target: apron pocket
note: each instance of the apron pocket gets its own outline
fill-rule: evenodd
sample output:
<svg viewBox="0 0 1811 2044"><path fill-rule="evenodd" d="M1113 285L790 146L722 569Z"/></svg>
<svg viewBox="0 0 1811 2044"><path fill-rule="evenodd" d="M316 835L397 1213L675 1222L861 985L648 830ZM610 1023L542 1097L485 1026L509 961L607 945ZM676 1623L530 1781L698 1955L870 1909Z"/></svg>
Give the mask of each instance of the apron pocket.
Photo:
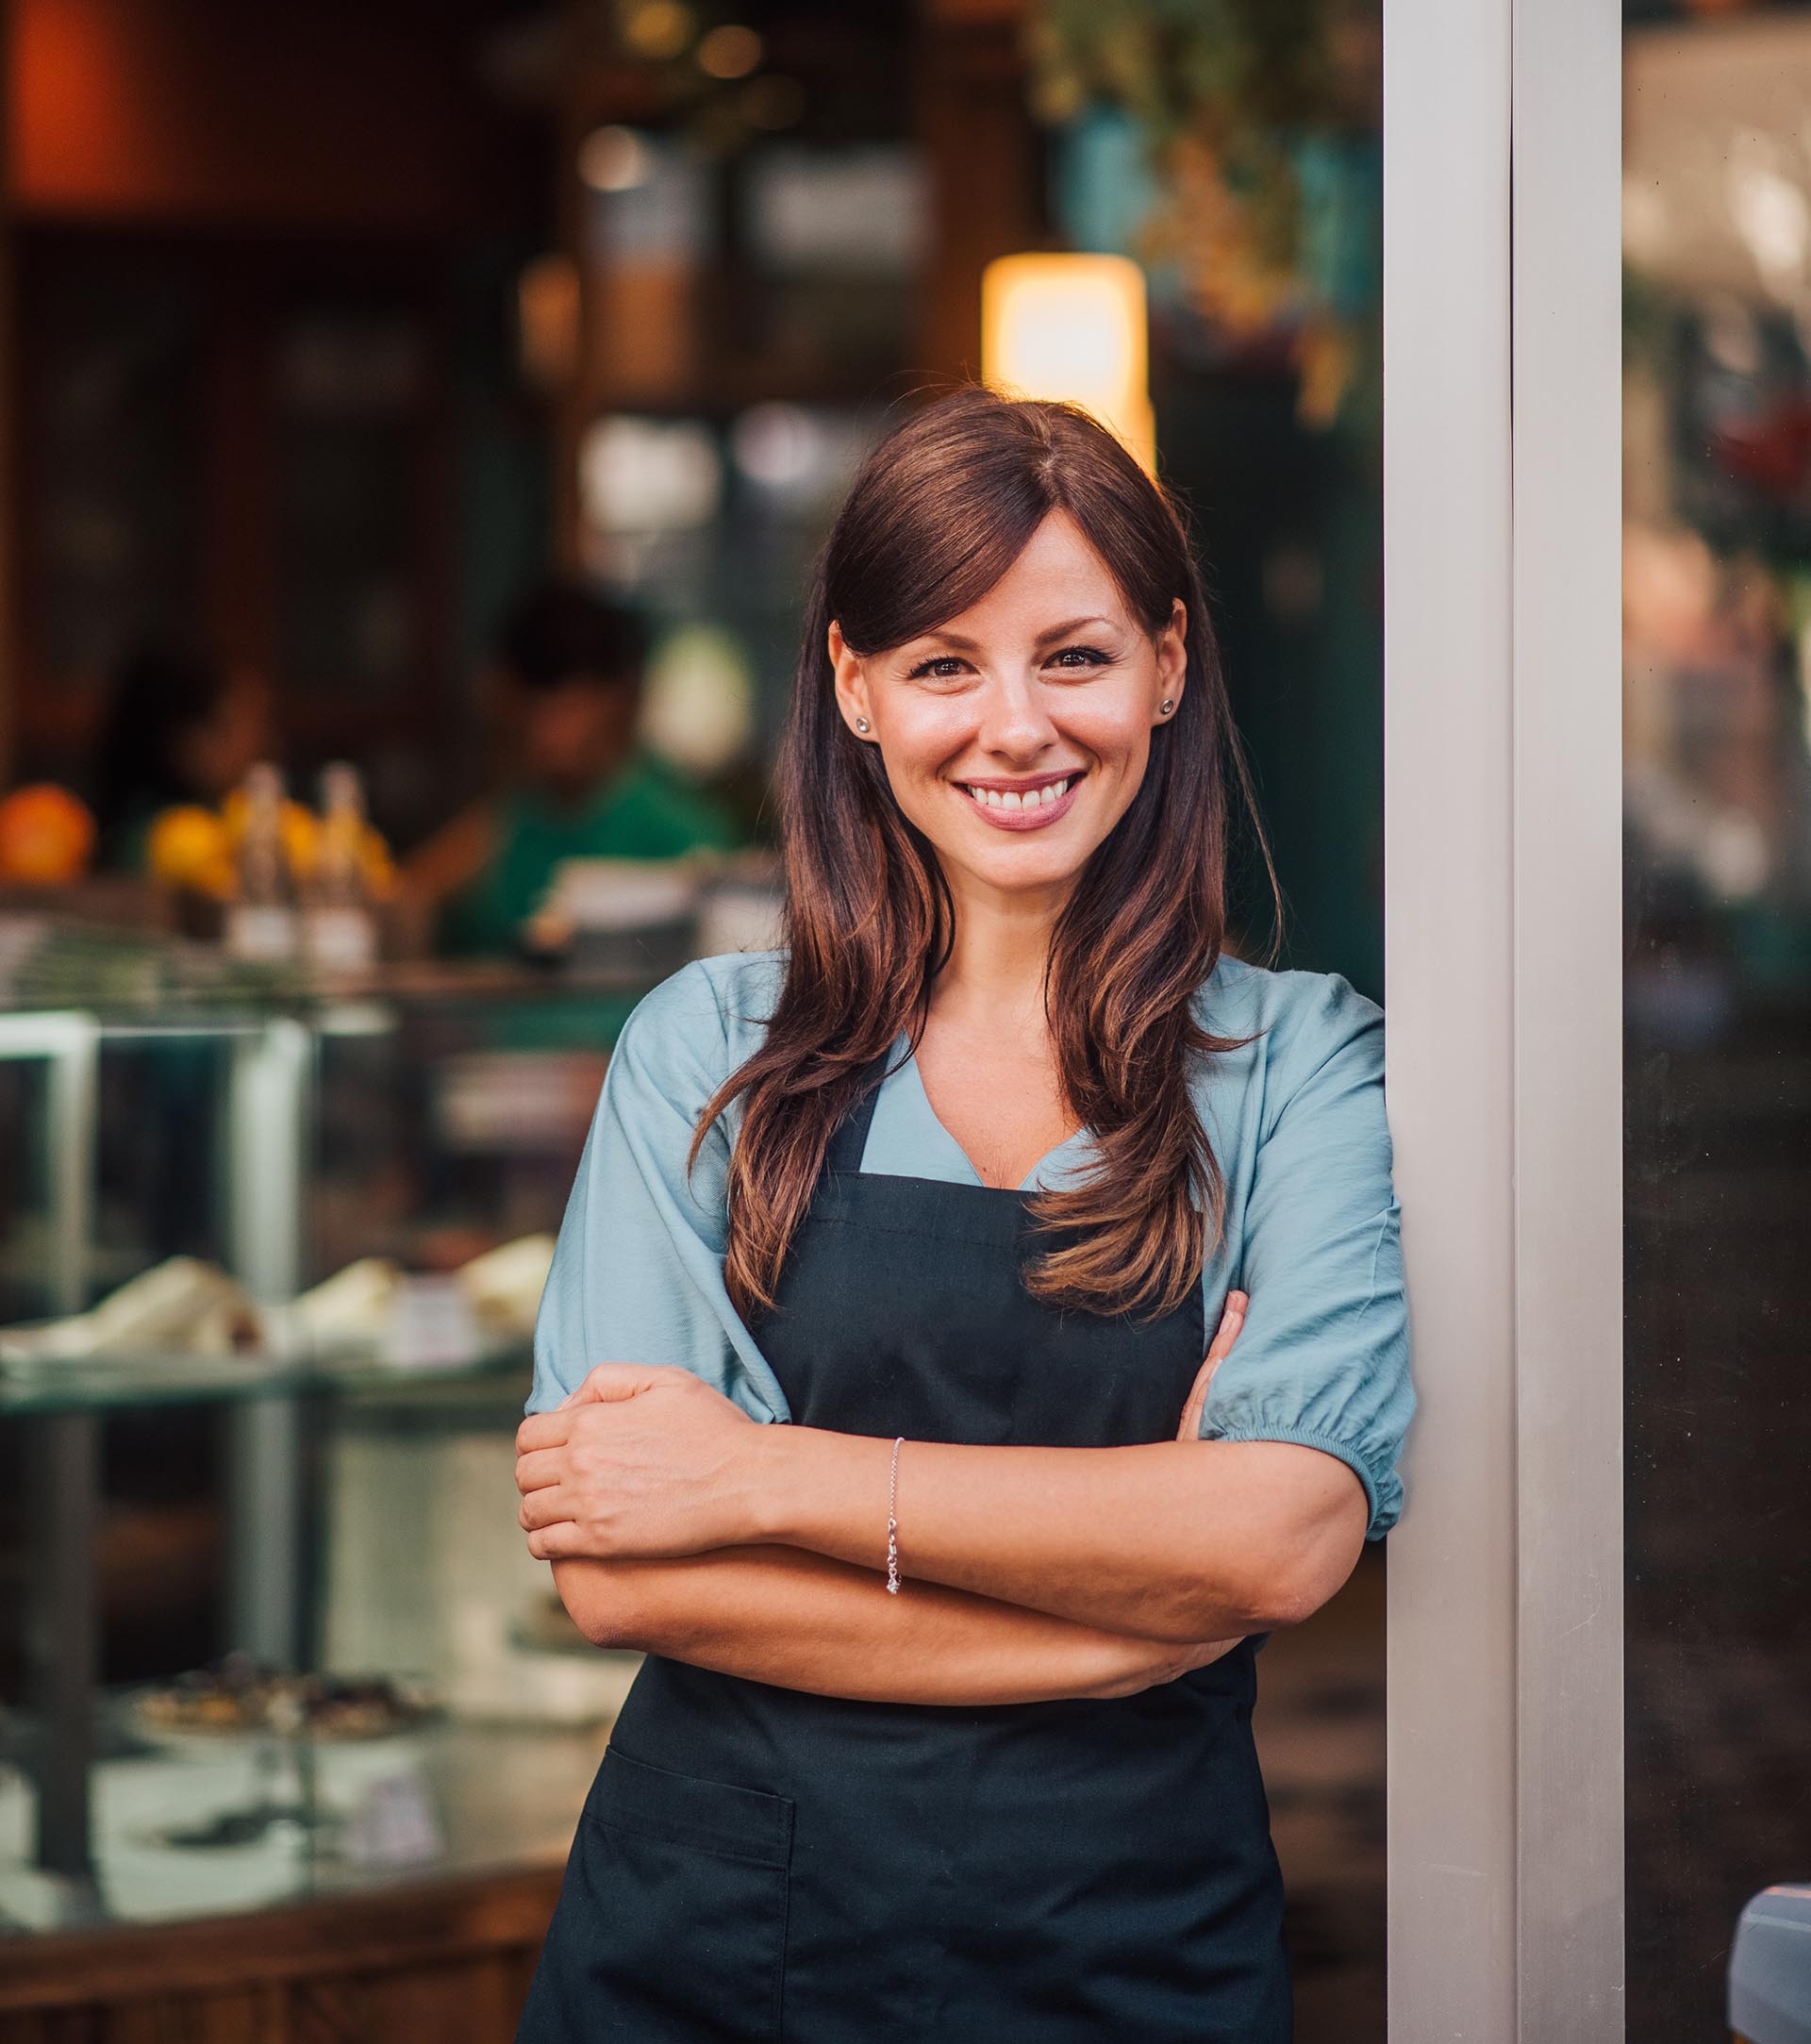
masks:
<svg viewBox="0 0 1811 2044"><path fill-rule="evenodd" d="M582 1816L591 1891L602 1920L592 1927L599 2035L613 2034L602 2019L606 2014L638 2039L777 2040L781 2036L781 2008L794 1800L765 1791L700 1778L638 1760L607 1745Z"/></svg>

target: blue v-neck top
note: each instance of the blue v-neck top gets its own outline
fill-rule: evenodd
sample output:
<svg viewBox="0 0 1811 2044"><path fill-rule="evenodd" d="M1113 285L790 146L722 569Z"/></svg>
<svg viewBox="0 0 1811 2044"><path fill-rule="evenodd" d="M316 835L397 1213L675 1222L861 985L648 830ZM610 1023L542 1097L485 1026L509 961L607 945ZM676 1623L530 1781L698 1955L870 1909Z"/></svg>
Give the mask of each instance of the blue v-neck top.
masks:
<svg viewBox="0 0 1811 2044"><path fill-rule="evenodd" d="M1274 972L1223 955L1195 998L1200 1021L1217 1035L1259 1036L1239 1050L1202 1060L1193 1097L1226 1183L1226 1231L1203 1271L1205 1323L1211 1338L1230 1288L1249 1293L1246 1322L1211 1381L1200 1430L1203 1438L1293 1441L1337 1456L1355 1471L1369 1501L1368 1538L1381 1538L1401 1514L1400 1448L1415 1407L1391 1141L1385 1110L1383 1011L1337 973ZM785 953L769 951L696 959L652 990L633 1011L615 1046L563 1221L536 1326L531 1412L555 1406L595 1362L625 1360L690 1368L759 1421L789 1421L784 1391L724 1289L725 1176L740 1103L711 1128L689 1178L685 1159L700 1112L720 1083L757 1047L784 978ZM861 1170L970 1185L982 1183L967 1155L936 1117L903 1035L876 1101ZM1040 1159L1021 1189L1053 1187L1088 1170L1094 1142L1083 1129Z"/></svg>

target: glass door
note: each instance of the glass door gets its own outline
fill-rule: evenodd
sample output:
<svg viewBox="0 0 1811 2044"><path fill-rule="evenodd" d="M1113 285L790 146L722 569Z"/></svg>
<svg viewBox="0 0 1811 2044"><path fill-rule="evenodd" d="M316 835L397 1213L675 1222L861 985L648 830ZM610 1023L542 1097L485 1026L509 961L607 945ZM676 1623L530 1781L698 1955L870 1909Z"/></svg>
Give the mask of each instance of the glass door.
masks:
<svg viewBox="0 0 1811 2044"><path fill-rule="evenodd" d="M1623 40L1623 776L1625 826L1626 1739L1628 2035L1664 2044L1721 2034L1729 1955L1742 1904L1761 1887L1811 1876L1811 1777L1805 1743L1811 1684L1811 15L1800 7L1699 8L1630 7Z"/></svg>

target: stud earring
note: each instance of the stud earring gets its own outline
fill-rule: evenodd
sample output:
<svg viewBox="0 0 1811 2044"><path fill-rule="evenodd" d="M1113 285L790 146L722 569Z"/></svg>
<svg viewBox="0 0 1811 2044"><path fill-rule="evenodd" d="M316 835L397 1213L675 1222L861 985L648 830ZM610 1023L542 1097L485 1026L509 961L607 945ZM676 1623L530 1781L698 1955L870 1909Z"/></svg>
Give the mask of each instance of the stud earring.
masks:
<svg viewBox="0 0 1811 2044"><path fill-rule="evenodd" d="M868 720L858 716L855 721L855 725L857 732L865 734L869 731L870 727Z"/></svg>
<svg viewBox="0 0 1811 2044"><path fill-rule="evenodd" d="M1161 713L1167 716L1174 709L1174 699L1165 699L1161 706Z"/></svg>

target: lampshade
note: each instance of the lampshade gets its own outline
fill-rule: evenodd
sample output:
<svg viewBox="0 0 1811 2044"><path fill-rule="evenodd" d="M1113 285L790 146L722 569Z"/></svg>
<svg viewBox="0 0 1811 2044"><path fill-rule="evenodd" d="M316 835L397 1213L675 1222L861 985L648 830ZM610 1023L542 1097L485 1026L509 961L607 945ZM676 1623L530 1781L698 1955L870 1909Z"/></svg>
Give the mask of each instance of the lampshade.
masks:
<svg viewBox="0 0 1811 2044"><path fill-rule="evenodd" d="M1001 257L987 265L982 277L983 377L988 384L1026 396L1068 400L1082 405L1114 431L1148 472L1155 472L1155 422L1148 391L1148 348L1144 276L1138 265L1124 257L1105 254L1036 253Z"/></svg>

